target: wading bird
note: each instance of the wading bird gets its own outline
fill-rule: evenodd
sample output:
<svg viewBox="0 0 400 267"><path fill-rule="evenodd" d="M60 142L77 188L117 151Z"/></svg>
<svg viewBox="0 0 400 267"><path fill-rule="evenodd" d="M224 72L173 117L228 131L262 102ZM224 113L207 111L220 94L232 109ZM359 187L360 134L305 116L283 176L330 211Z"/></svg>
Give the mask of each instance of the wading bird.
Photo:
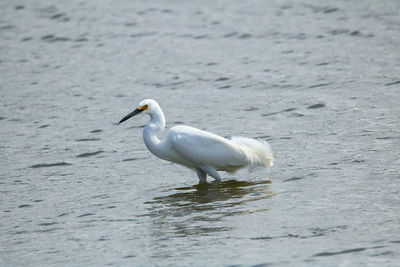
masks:
<svg viewBox="0 0 400 267"><path fill-rule="evenodd" d="M208 174L216 180L222 180L218 171L225 171L231 173L246 167L252 168L257 166L268 167L272 166L274 158L271 153L269 145L265 142L243 137L234 137L228 139L209 132L188 126L181 125L175 126L169 129L166 134L164 140L160 140L157 136L163 134L166 122L164 114L156 100L148 99L141 101L136 109L121 119L119 124L138 114L149 114L150 120L143 130L143 137L145 145L152 154L162 159L188 167L196 172L200 182L205 182Z"/></svg>

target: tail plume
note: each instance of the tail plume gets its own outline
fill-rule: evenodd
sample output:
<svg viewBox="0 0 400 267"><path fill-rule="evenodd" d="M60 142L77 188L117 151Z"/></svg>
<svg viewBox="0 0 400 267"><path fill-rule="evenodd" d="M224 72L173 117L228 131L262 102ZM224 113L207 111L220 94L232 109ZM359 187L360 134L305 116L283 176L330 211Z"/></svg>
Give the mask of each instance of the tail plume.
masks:
<svg viewBox="0 0 400 267"><path fill-rule="evenodd" d="M247 157L249 161L249 165L250 169L261 166L262 167L269 167L273 166L274 157L273 156L269 145L266 141L251 139L253 138L239 137L234 137L234 136L230 139L234 142L240 145L241 148Z"/></svg>

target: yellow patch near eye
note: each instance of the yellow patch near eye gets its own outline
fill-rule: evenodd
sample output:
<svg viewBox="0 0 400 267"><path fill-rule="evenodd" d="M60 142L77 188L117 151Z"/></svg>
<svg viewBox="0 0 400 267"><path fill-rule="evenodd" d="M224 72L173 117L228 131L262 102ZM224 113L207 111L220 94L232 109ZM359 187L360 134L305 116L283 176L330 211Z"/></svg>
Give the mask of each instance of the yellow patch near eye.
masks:
<svg viewBox="0 0 400 267"><path fill-rule="evenodd" d="M147 110L148 106L147 104L139 107L137 108L140 110Z"/></svg>

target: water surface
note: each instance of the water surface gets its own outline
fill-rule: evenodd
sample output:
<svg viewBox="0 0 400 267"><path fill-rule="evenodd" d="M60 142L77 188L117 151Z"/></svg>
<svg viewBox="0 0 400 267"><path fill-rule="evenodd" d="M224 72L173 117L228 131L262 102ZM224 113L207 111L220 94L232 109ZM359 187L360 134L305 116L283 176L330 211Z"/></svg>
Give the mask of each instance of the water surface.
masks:
<svg viewBox="0 0 400 267"><path fill-rule="evenodd" d="M394 266L400 261L400 162L399 158L400 78L400 6L398 1L339 1L323 4L319 1L207 1L202 3L170 1L103 1L31 1L26 3L0 2L0 165L0 226L0 266L90 265L180 266L359 265ZM148 118L142 117L118 126L118 121L144 98L157 99L166 114L168 127L183 123L226 136L236 135L262 139L269 142L276 158L275 166L269 170L258 170L252 173L223 174L223 181L198 185L195 173L152 156L144 146L141 131Z"/></svg>

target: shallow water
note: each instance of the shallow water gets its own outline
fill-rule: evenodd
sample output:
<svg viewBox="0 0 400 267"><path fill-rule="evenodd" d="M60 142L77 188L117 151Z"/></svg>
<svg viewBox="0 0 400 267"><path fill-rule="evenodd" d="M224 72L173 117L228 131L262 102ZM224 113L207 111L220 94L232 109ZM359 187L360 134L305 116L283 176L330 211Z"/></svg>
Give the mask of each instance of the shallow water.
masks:
<svg viewBox="0 0 400 267"><path fill-rule="evenodd" d="M398 1L337 1L326 5L311 1L219 1L195 2L123 1L73 1L68 2L36 1L19 4L9 0L0 2L0 91L2 104L0 111L0 189L0 266L35 265L241 266L294 265L396 265L400 260L400 162L399 158L400 22ZM167 126L184 123L225 136L236 135L258 138L269 142L276 158L275 166L269 170L258 170L252 173L223 174L224 181L198 185L195 173L152 156L143 145L141 130L148 118L142 117L119 126L116 122L133 109L141 99L150 97L158 100L167 117Z"/></svg>

